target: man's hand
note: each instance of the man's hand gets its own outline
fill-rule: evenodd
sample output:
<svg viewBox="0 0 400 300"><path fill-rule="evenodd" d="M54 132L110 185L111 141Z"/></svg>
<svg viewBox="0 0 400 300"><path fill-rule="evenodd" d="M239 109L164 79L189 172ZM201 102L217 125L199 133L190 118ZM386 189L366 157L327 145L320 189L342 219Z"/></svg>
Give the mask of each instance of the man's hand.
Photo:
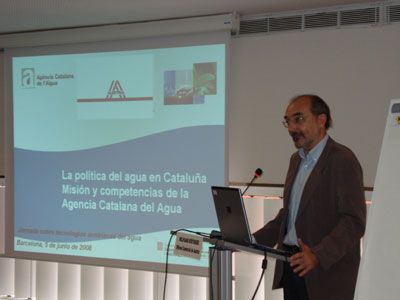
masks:
<svg viewBox="0 0 400 300"><path fill-rule="evenodd" d="M308 246L304 244L300 238L297 240L302 251L295 254L289 258L291 263L290 264L291 268L297 266L293 271L300 274L299 275L301 278L318 265L318 261L315 255Z"/></svg>

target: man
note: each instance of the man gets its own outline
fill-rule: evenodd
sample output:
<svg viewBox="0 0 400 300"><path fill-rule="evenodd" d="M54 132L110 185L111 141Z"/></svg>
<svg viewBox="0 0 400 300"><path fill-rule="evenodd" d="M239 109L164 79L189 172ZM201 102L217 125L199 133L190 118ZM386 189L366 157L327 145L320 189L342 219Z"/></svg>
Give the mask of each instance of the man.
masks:
<svg viewBox="0 0 400 300"><path fill-rule="evenodd" d="M283 122L299 151L292 155L284 187L283 207L275 218L254 234L257 242L272 247L278 244L278 249L293 251L290 262L277 261L276 265L273 288L284 287L284 300L353 300L360 258L360 240L365 231L366 213L362 169L355 155L346 147L337 143L327 135L326 131L331 125L330 109L320 97L313 95L302 95L294 98L288 106Z"/></svg>

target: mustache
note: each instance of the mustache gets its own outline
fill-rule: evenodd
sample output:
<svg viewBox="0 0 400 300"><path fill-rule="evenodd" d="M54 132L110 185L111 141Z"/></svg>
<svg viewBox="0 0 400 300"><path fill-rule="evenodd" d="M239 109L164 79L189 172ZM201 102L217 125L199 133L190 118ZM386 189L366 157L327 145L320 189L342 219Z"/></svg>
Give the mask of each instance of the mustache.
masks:
<svg viewBox="0 0 400 300"><path fill-rule="evenodd" d="M305 133L299 132L294 132L290 134L292 138L295 138L300 136L305 137L304 134Z"/></svg>

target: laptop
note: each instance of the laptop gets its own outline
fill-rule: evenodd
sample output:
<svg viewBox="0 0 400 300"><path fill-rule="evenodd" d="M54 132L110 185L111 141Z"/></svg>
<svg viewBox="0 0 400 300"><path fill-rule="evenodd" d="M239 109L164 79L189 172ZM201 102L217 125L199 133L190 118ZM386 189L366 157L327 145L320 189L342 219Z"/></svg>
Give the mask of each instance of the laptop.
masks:
<svg viewBox="0 0 400 300"><path fill-rule="evenodd" d="M260 250L269 252L287 257L291 257L292 253L281 250L278 250L258 244L255 241L250 231L241 191L239 188L235 188L218 186L212 186L211 188L218 221L221 233L222 240L236 244L254 248Z"/></svg>

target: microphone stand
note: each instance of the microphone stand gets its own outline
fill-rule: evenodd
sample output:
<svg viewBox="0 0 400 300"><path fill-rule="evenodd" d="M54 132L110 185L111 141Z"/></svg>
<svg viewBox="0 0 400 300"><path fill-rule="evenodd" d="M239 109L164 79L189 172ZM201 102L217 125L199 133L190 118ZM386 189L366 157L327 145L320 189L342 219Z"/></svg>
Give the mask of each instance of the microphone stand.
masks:
<svg viewBox="0 0 400 300"><path fill-rule="evenodd" d="M243 196L254 181L258 176L254 175L254 176L250 182L247 186L246 188L242 193Z"/></svg>

